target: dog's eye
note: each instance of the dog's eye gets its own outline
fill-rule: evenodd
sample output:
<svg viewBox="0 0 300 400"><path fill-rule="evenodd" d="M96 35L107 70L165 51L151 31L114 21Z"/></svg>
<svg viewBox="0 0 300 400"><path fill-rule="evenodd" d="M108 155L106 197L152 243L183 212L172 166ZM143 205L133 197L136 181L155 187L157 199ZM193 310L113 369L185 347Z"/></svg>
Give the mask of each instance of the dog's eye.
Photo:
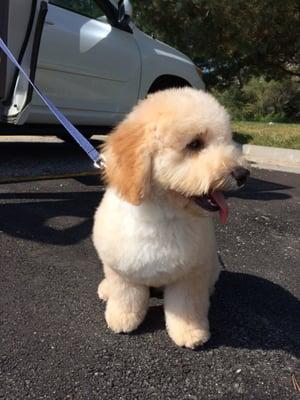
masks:
<svg viewBox="0 0 300 400"><path fill-rule="evenodd" d="M190 142L187 146L188 149L194 151L198 151L204 148L204 143L202 139L198 138Z"/></svg>

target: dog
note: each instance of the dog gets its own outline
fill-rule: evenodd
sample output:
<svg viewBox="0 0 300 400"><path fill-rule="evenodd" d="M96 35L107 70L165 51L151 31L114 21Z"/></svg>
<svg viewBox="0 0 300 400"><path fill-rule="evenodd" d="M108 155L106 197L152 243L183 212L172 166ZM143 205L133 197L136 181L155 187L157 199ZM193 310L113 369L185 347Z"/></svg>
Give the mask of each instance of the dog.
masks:
<svg viewBox="0 0 300 400"><path fill-rule="evenodd" d="M186 87L156 92L140 102L108 137L102 149L106 165L104 172L107 189L95 215L93 234L93 242L103 265L105 277L99 285L98 292L100 299L107 301L105 315L108 328L117 333L134 331L145 318L148 307L150 287L163 287L166 327L169 335L176 345L191 348L204 344L210 337L208 316L209 300L220 271L217 254L213 220L212 215L218 211L222 223L226 222L229 211L222 191L233 190L242 187L250 173L240 151L233 143L229 115L213 96L205 92Z"/></svg>

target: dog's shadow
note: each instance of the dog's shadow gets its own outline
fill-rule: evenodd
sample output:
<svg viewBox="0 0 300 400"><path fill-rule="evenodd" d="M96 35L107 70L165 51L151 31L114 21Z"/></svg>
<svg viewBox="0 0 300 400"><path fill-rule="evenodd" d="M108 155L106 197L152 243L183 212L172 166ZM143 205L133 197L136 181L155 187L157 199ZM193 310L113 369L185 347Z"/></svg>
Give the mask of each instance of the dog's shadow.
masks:
<svg viewBox="0 0 300 400"><path fill-rule="evenodd" d="M216 290L212 298L209 318L212 336L209 342L198 350L203 351L224 346L236 348L271 350L278 349L284 350L296 356L300 355L300 301L286 290L278 285L259 277L253 275L223 271L216 286ZM145 321L137 332L140 334L165 329L165 325L162 305L157 305L150 308Z"/></svg>

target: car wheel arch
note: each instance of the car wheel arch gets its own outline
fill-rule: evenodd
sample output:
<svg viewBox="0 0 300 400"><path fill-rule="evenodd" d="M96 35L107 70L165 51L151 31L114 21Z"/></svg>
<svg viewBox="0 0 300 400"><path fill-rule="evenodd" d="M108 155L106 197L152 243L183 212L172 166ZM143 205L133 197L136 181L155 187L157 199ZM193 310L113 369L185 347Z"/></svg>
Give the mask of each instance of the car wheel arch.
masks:
<svg viewBox="0 0 300 400"><path fill-rule="evenodd" d="M148 94L156 92L160 90L164 90L166 89L179 87L183 87L187 86L189 87L193 86L185 79L181 77L174 75L161 75L154 80L150 86L148 90Z"/></svg>

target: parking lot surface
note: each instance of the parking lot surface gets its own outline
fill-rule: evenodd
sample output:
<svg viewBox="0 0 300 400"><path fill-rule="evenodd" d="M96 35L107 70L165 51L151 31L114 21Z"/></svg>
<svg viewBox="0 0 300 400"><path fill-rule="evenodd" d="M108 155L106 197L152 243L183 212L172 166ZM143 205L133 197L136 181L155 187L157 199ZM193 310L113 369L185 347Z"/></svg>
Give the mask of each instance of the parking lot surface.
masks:
<svg viewBox="0 0 300 400"><path fill-rule="evenodd" d="M212 399L266 399L279 400L300 399L292 379L300 381L299 361L300 345L300 277L299 266L300 175L255 170L246 189L229 196L230 218L226 226L217 225L220 254L224 268L212 300L210 315L212 338L206 345L195 351L175 347L167 335L164 326L162 299L151 298L151 307L144 323L136 332L129 335L115 335L107 329L104 318L104 304L96 297L97 286L102 276L100 265L91 241L91 232L93 215L103 193L103 189L97 177L4 184L0 186L0 257L1 366L0 399L42 399L114 399L179 399L183 400Z"/></svg>

